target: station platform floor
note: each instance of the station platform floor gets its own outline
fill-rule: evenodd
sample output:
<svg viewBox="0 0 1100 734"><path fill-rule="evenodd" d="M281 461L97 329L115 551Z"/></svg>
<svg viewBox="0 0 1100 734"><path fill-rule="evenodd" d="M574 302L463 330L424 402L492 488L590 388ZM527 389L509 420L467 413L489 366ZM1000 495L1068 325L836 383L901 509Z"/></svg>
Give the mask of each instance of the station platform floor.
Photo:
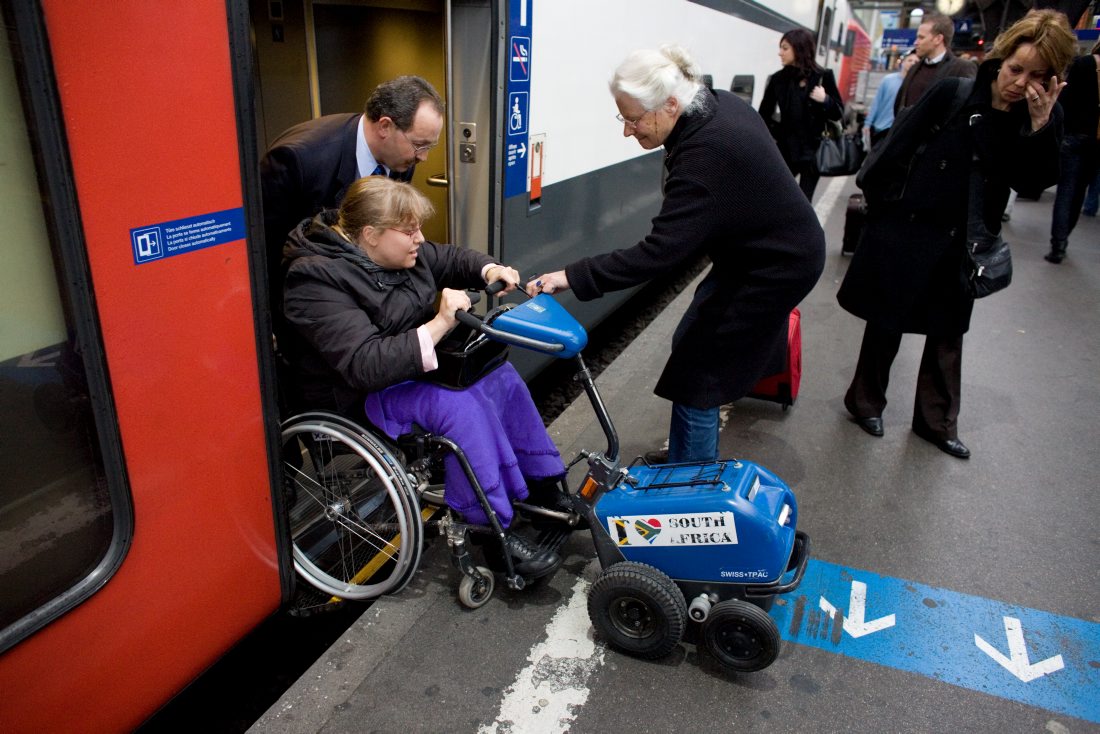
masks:
<svg viewBox="0 0 1100 734"><path fill-rule="evenodd" d="M803 339L802 391L792 409L748 398L724 408L720 454L755 461L780 475L798 494L798 527L812 537L812 560L800 588L779 599L771 611L785 642L773 665L750 675L727 672L690 636L668 658L650 663L607 648L592 630L586 611L586 591L599 571L588 533L577 531L564 546L565 564L549 582L523 592L507 591L499 579L494 597L481 610L465 610L455 598L458 579L443 542L434 541L414 582L400 594L377 601L253 727L254 732L501 732L839 731L1100 732L1100 483L1094 462L1100 452L1100 220L1082 217L1061 266L1045 263L1053 190L1036 201L1019 200L1004 235L1012 247L1015 280L1007 290L977 302L970 332L965 336L960 437L974 454L968 461L953 458L911 433L912 402L923 337L906 336L893 369L883 438L869 437L849 418L841 402L858 354L863 324L837 306L835 295L850 260L839 254L846 202L854 181L823 178L815 204L830 244L825 273L801 307ZM693 284L597 380L619 434L625 459L660 447L666 439L670 405L652 394L678 319L690 300ZM567 462L583 448L604 449L604 437L583 395L549 429Z"/></svg>

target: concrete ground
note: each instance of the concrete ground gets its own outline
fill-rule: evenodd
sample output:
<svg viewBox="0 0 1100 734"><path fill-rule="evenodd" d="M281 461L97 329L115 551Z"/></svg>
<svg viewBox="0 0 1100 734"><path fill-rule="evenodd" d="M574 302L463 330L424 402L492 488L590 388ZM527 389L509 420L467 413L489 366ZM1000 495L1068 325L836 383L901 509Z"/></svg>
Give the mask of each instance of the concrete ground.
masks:
<svg viewBox="0 0 1100 734"><path fill-rule="evenodd" d="M378 601L252 729L257 732L668 731L884 731L1067 732L1100 731L1100 577L1095 566L1100 546L1100 497L1092 461L1100 450L1100 221L1083 217L1072 237L1067 261L1057 267L1044 262L1053 192L1036 202L1019 200L1004 235L1013 247L1014 281L1009 289L977 303L965 342L960 437L974 453L968 462L949 457L908 430L922 338L906 336L892 373L883 439L870 437L849 420L841 401L853 369L864 324L837 307L835 295L849 261L839 251L850 179L822 179L816 205L830 244L825 274L802 306L804 353L802 391L792 410L748 398L727 408L720 453L750 459L778 473L799 496L799 527L812 537L814 559L802 585L772 608L785 642L776 663L754 674L729 673L690 637L666 659L647 663L607 647L591 628L585 608L586 589L599 572L587 533L575 533L565 547L566 563L551 581L521 593L502 589L480 610L464 610L455 599L458 576L439 541L430 546L415 582L399 595ZM617 428L626 458L660 447L666 436L670 404L651 395L674 327L690 296L690 288L598 379ZM604 448L603 437L583 397L553 424L551 432L568 461L582 448ZM840 611L829 619L825 599Z"/></svg>

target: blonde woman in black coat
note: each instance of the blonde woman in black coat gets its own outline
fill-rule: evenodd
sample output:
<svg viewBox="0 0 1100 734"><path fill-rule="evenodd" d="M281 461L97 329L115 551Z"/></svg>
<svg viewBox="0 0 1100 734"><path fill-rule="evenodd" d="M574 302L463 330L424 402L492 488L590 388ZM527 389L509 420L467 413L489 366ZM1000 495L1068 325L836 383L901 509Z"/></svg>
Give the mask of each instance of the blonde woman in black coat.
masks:
<svg viewBox="0 0 1100 734"><path fill-rule="evenodd" d="M582 259L527 283L528 294L572 289L580 300L591 300L607 292L632 287L707 255L713 264L674 334L669 358L654 393L673 402L668 461L711 461L718 457L719 407L744 396L764 376L781 370L790 312L813 288L824 266L824 235L813 210L786 169L758 113L736 96L723 90L712 91L701 84L698 68L682 48L667 46L657 50L636 51L620 64L610 84L623 136L635 138L645 151L664 147L667 173L662 206L647 237L632 247Z"/></svg>
<svg viewBox="0 0 1100 734"><path fill-rule="evenodd" d="M818 66L815 61L815 43L812 34L803 29L795 29L784 34L780 40L779 55L783 68L769 78L759 110L767 125L791 173L798 176L800 187L807 198L811 201L820 176L814 159L827 120L840 120L843 114L843 106L832 71Z"/></svg>
<svg viewBox="0 0 1100 734"><path fill-rule="evenodd" d="M983 179L979 223L991 235L998 235L1010 189L1042 190L1057 181L1062 110L1055 104L1065 83L1058 80L1073 55L1075 41L1063 14L1034 10L997 37L974 82L951 78L937 82L895 125L886 141L873 151L857 179L869 202L864 236L837 295L841 306L867 323L853 379L843 402L860 427L875 437L884 435L882 416L890 370L904 333L926 334L924 351L918 374L912 428L915 434L956 458L969 458L970 450L958 439L957 424L961 398L962 335L968 330L974 302L964 276L972 164ZM961 85L972 85L964 101L956 96Z"/></svg>

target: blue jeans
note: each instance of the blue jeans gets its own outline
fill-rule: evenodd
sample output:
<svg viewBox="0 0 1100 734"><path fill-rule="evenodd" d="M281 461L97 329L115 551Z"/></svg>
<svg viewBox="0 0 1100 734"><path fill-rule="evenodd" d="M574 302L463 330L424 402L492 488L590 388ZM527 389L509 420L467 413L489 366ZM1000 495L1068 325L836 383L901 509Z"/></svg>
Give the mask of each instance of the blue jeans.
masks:
<svg viewBox="0 0 1100 734"><path fill-rule="evenodd" d="M1100 207L1100 165L1098 168L1096 176L1090 184L1087 191L1082 212L1088 216L1096 216Z"/></svg>
<svg viewBox="0 0 1100 734"><path fill-rule="evenodd" d="M1077 223L1085 197L1087 187L1096 175L1100 144L1086 136L1070 135L1063 139L1060 158L1061 168L1056 197L1054 204L1051 231L1051 244L1066 242Z"/></svg>
<svg viewBox="0 0 1100 734"><path fill-rule="evenodd" d="M673 403L669 437L669 455L668 459L670 463L701 461L716 461L718 456L719 408L699 409L677 403Z"/></svg>

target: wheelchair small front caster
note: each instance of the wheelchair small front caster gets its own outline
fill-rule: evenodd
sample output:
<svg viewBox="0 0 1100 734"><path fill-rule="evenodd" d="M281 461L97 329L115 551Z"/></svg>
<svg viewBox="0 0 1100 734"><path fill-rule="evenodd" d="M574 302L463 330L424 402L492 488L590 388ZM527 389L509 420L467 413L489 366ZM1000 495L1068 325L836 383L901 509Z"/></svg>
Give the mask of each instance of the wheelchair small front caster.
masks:
<svg viewBox="0 0 1100 734"><path fill-rule="evenodd" d="M477 609L484 605L492 596L495 586L495 580L492 572L484 566L476 566L477 578L464 574L458 587L458 597L462 605L470 609Z"/></svg>

